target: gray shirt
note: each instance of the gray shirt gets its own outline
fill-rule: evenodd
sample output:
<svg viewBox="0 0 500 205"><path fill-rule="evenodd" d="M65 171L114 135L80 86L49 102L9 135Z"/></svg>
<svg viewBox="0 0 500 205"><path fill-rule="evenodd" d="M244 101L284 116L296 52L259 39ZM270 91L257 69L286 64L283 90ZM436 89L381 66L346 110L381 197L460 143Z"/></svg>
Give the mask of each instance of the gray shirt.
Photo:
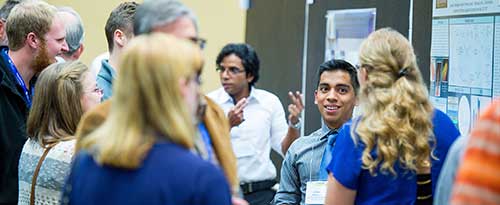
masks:
<svg viewBox="0 0 500 205"><path fill-rule="evenodd" d="M439 177L436 188L436 192L434 198L434 204L450 204L450 197L454 182L455 182L456 171L460 165L466 145L467 145L468 137L461 137L457 138L450 148L449 150Z"/></svg>
<svg viewBox="0 0 500 205"><path fill-rule="evenodd" d="M274 200L274 204L305 204L306 183L309 181L327 180L325 179L319 179L318 174L321 162L328 138L327 136L330 130L327 126L323 124L322 127L308 136L305 136L298 139L291 145L286 154L281 170L281 176L279 189L276 194Z"/></svg>

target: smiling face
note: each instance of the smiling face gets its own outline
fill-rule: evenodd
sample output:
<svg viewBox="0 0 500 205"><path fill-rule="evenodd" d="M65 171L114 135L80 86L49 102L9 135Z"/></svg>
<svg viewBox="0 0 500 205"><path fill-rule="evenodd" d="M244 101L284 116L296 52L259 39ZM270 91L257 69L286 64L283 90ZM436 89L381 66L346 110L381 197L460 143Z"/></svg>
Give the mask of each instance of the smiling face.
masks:
<svg viewBox="0 0 500 205"><path fill-rule="evenodd" d="M319 84L317 89L315 92L315 104L317 104L319 112L322 116L325 123L329 128L338 128L352 117L353 108L356 104L356 98L354 89L351 83L350 74L343 70L333 70L331 71L325 71L321 74Z"/></svg>
<svg viewBox="0 0 500 205"><path fill-rule="evenodd" d="M47 47L46 48L47 56L50 60L52 64L53 63L56 62L55 58L56 56L68 51L68 46L65 39L66 35L65 27L64 23L59 15L56 15L53 20L52 25L50 28L49 32L45 34L44 38L46 42Z"/></svg>
<svg viewBox="0 0 500 205"><path fill-rule="evenodd" d="M65 34L66 36L65 30L64 23L58 15L56 15L53 20L49 31L45 34L43 38L41 38L38 50L34 57L33 67L37 72L41 72L44 69L49 65L56 62L56 56L60 55L64 52L68 52L68 46L65 40Z"/></svg>

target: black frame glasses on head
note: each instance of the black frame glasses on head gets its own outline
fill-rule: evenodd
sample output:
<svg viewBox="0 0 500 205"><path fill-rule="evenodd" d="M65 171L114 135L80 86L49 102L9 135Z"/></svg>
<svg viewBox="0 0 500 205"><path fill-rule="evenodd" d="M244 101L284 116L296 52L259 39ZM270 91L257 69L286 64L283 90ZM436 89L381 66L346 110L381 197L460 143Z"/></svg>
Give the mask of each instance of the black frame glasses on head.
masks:
<svg viewBox="0 0 500 205"><path fill-rule="evenodd" d="M200 49L204 49L206 45L207 41L206 39L198 37L192 37L188 39L200 47Z"/></svg>
<svg viewBox="0 0 500 205"><path fill-rule="evenodd" d="M245 71L246 70L242 70L237 67L233 66L227 68L227 69L223 67L219 65L218 65L216 69L216 70L218 73L222 73L226 71L227 70L233 75L236 75L240 73L244 73Z"/></svg>

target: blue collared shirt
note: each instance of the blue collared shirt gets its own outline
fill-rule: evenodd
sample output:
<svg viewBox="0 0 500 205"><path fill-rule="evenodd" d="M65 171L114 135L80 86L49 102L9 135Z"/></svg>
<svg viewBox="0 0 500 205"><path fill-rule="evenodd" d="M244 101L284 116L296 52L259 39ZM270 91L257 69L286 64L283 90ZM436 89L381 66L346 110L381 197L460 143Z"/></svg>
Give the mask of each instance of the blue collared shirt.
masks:
<svg viewBox="0 0 500 205"><path fill-rule="evenodd" d="M288 150L282 165L281 172L281 176L279 189L274 198L274 204L305 204L306 185L308 181L313 181L326 180L324 179L319 179L318 173L325 148L326 148L328 138L328 134L331 130L323 123L322 127L308 136L305 136L298 139L292 144Z"/></svg>
<svg viewBox="0 0 500 205"><path fill-rule="evenodd" d="M98 73L96 81L97 81L97 86L101 89L103 90L103 95L100 101L104 101L108 99L112 96L112 85L116 75L114 67L113 69L106 58L105 60L102 60L102 66Z"/></svg>

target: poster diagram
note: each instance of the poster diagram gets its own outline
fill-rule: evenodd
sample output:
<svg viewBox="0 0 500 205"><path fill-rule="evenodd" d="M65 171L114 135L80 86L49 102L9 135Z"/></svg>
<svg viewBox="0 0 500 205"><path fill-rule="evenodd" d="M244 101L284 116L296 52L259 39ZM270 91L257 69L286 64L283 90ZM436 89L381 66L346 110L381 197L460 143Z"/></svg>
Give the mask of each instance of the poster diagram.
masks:
<svg viewBox="0 0 500 205"><path fill-rule="evenodd" d="M430 81L430 98L435 107L446 112L454 122L462 134L468 134L473 126L482 110L490 103L492 98L500 95L500 1L484 0L433 0L433 12L431 48Z"/></svg>
<svg viewBox="0 0 500 205"><path fill-rule="evenodd" d="M375 28L376 8L371 8L367 9L358 9L336 10L328 11L326 16L327 20L326 31L325 60L336 59L342 59L347 61L354 65L358 64L358 51L362 42L370 33L374 31Z"/></svg>
<svg viewBox="0 0 500 205"><path fill-rule="evenodd" d="M326 19L327 19L325 43L325 61L333 59L342 59L347 61L353 65L358 65L359 59L358 52L362 42L369 34L375 30L376 14L376 8L368 8L366 9L357 9L335 10L327 11ZM359 116L359 109L356 105L353 112L353 116Z"/></svg>

